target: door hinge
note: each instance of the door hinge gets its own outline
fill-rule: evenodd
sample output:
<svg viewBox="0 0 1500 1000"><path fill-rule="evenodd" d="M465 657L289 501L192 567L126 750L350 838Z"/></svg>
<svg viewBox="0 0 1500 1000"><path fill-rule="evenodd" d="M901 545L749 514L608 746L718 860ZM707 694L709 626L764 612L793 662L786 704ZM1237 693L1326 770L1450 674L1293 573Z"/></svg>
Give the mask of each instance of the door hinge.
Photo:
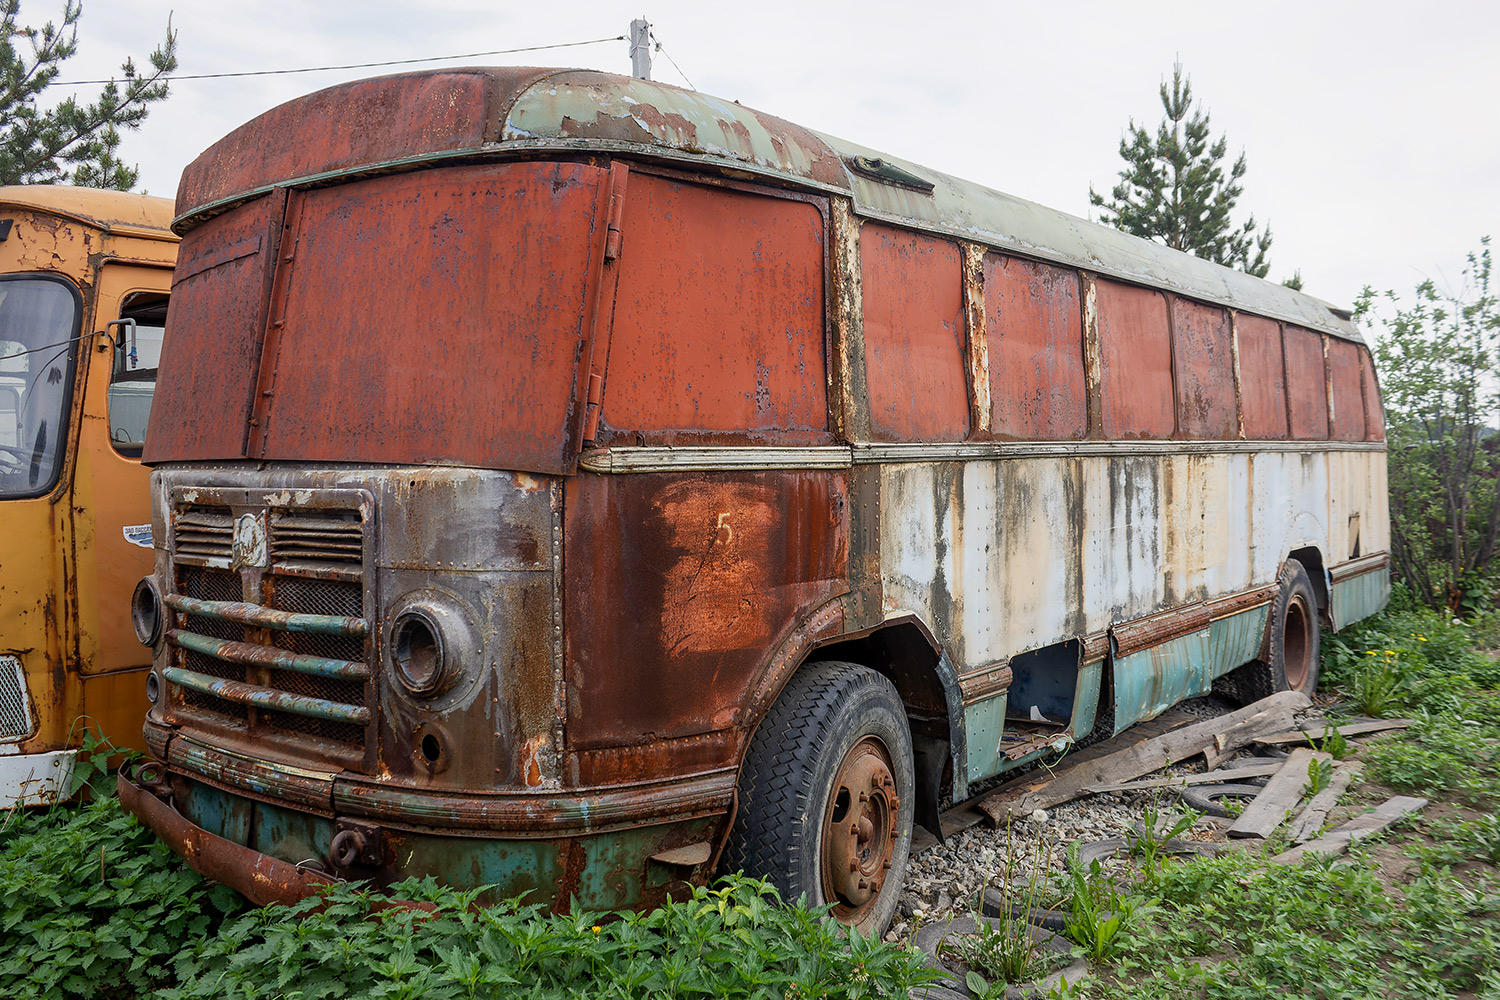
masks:
<svg viewBox="0 0 1500 1000"><path fill-rule="evenodd" d="M604 258L605 263L616 260L620 256L622 244L621 221L625 202L623 184L616 184L611 193L607 224L607 231Z"/></svg>
<svg viewBox="0 0 1500 1000"><path fill-rule="evenodd" d="M592 371L589 376L589 382L583 438L586 445L594 440L597 430L600 414L600 406L602 402L602 376Z"/></svg>

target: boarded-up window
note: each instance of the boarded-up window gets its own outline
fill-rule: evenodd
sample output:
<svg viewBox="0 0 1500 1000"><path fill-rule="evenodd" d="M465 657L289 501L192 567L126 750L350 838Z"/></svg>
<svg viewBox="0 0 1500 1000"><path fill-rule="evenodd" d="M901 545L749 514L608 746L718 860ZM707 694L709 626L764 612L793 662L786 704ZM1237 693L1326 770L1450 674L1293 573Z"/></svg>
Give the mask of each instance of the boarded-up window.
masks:
<svg viewBox="0 0 1500 1000"><path fill-rule="evenodd" d="M985 256L984 279L992 431L1000 439L1067 440L1083 438L1087 429L1086 400L1078 278L1073 270L993 254Z"/></svg>
<svg viewBox="0 0 1500 1000"><path fill-rule="evenodd" d="M1319 334L1293 327L1286 327L1284 333L1286 372L1292 437L1301 440L1328 439L1329 426L1322 338Z"/></svg>
<svg viewBox="0 0 1500 1000"><path fill-rule="evenodd" d="M970 427L963 347L962 258L955 244L869 223L861 231L863 310L872 427L876 439L898 441L963 441Z"/></svg>
<svg viewBox="0 0 1500 1000"><path fill-rule="evenodd" d="M248 202L193 229L181 243L174 279L172 307L154 402L156 424L144 448L144 461L227 459L244 456L247 427L261 359L261 343L273 258L272 234L281 222L284 196L276 193Z"/></svg>
<svg viewBox="0 0 1500 1000"><path fill-rule="evenodd" d="M1225 309L1174 297L1172 304L1172 334L1176 388L1178 434L1185 439L1227 440L1238 437L1238 417L1234 386L1230 323Z"/></svg>
<svg viewBox="0 0 1500 1000"><path fill-rule="evenodd" d="M1366 431L1363 395L1361 386L1360 349L1356 344L1336 338L1329 338L1329 374L1332 390L1333 412L1333 437L1339 440L1350 441L1364 440Z"/></svg>
<svg viewBox="0 0 1500 1000"><path fill-rule="evenodd" d="M1285 439L1288 435L1288 427L1285 388L1285 366L1280 325L1274 321L1240 313L1235 322L1237 336L1245 437L1252 440Z"/></svg>
<svg viewBox="0 0 1500 1000"><path fill-rule="evenodd" d="M1156 291L1100 280L1097 285L1098 320L1102 368L1101 395L1104 436L1113 439L1168 438L1174 429L1171 351L1166 303L1162 295Z"/></svg>
<svg viewBox="0 0 1500 1000"><path fill-rule="evenodd" d="M1360 359L1366 418L1366 440L1384 441L1386 436L1379 388L1369 350L1360 348Z"/></svg>
<svg viewBox="0 0 1500 1000"><path fill-rule="evenodd" d="M815 443L827 440L824 344L823 217L813 204L634 173L630 179L622 221L623 241L604 400L602 441L616 435L658 443Z"/></svg>

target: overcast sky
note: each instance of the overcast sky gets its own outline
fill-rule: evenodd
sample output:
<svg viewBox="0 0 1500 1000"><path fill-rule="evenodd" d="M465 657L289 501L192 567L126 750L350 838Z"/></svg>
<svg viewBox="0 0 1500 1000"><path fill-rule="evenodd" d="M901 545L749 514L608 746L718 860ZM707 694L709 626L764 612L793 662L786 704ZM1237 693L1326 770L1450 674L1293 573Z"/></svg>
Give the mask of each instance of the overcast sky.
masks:
<svg viewBox="0 0 1500 1000"><path fill-rule="evenodd" d="M128 54L140 62L165 32L169 12L179 38L180 74L278 69L442 56L623 35L632 17L646 16L665 49L698 89L1078 215L1089 216L1088 186L1107 192L1121 167L1117 146L1129 118L1155 126L1161 117L1157 86L1179 56L1218 133L1249 157L1240 209L1273 226L1272 277L1279 280L1300 268L1308 292L1347 306L1365 284L1407 291L1426 276L1458 291L1465 253L1500 228L1500 7L1494 2L1196 2L786 3L724 4L655 0L628 6L591 0L523 5L502 0L205 2L196 0L86 0L78 54L63 71L67 81L108 76ZM182 80L123 146L123 158L141 167L141 189L171 197L183 167L224 133L272 106L341 81L396 71L399 67L236 79ZM629 74L625 41L468 61L474 63L577 66ZM59 12L63 0L26 0L22 17L35 25ZM682 85L684 77L658 53L653 78Z"/></svg>

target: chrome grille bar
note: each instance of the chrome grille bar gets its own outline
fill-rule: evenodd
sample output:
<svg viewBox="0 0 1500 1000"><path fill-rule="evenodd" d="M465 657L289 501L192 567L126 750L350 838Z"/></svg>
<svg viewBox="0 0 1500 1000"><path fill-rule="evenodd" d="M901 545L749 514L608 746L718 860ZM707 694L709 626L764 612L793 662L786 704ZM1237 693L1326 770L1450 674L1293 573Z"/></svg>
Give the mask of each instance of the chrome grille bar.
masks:
<svg viewBox="0 0 1500 1000"><path fill-rule="evenodd" d="M364 638L369 627L363 618L280 611L249 603L199 600L176 594L168 594L162 599L172 610L218 620L277 630Z"/></svg>
<svg viewBox="0 0 1500 1000"><path fill-rule="evenodd" d="M174 629L167 636L169 642L182 648L191 649L217 659L235 663L264 666L317 676L356 680L364 680L370 676L369 667L364 663L295 653L264 645L214 638Z"/></svg>

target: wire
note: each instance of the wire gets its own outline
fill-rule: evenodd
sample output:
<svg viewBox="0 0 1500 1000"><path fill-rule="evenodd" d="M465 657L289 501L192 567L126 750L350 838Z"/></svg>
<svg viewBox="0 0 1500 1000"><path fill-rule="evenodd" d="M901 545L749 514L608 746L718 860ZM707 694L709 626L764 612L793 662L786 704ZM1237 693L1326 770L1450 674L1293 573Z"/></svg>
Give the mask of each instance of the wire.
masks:
<svg viewBox="0 0 1500 1000"><path fill-rule="evenodd" d="M249 77L293 74L379 67L464 59L556 49L627 40L625 35L583 41L543 45L442 56L290 69L175 75L169 75L165 78L170 81ZM119 80L50 81L48 87L69 86L101 85Z"/></svg>
<svg viewBox="0 0 1500 1000"><path fill-rule="evenodd" d="M96 332L90 332L67 340L41 346L32 349L1 355L0 360L6 360L27 355L78 342L96 336Z"/></svg>
<svg viewBox="0 0 1500 1000"><path fill-rule="evenodd" d="M675 61L663 46L658 36L652 31L651 36L655 43L655 49L663 54L687 83L690 89L696 92L697 88L681 69Z"/></svg>

